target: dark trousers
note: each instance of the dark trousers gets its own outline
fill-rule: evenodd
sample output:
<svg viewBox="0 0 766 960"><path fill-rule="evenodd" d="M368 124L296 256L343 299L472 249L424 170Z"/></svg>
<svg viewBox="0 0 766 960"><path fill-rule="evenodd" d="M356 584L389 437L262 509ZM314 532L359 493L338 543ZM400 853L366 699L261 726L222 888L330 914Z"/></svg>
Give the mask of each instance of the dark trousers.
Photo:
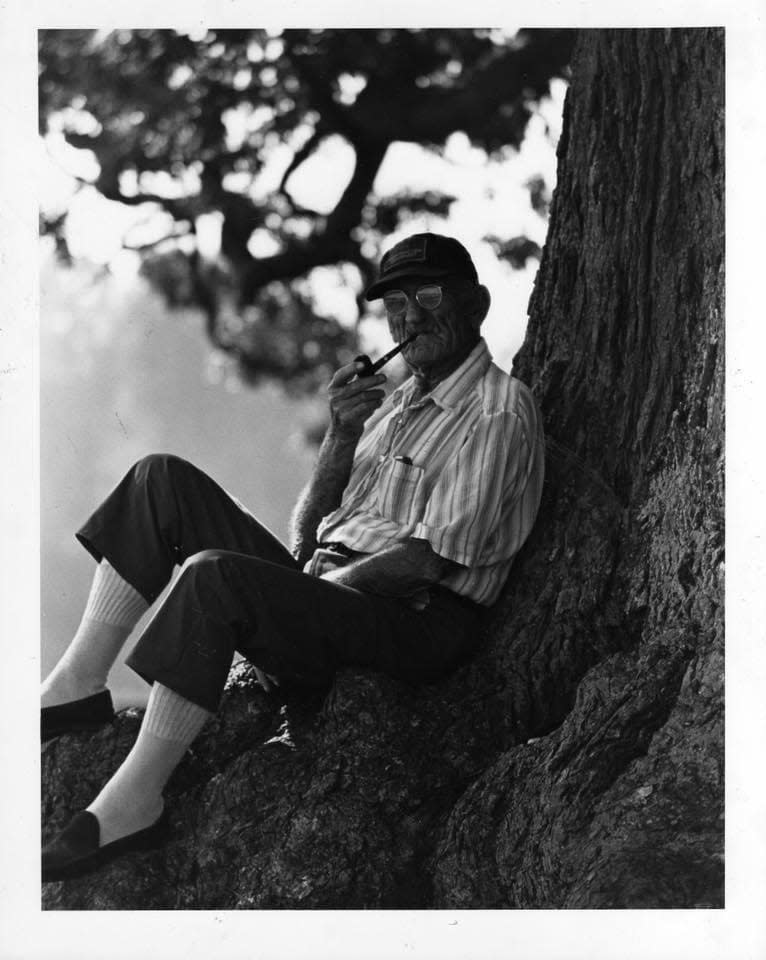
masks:
<svg viewBox="0 0 766 960"><path fill-rule="evenodd" d="M148 682L159 682L208 710L216 710L236 650L265 672L292 683L309 686L325 686L341 665L357 665L377 669L408 682L429 682L445 675L472 652L478 637L480 607L438 586L425 610L416 611L403 601L363 592L303 573L287 548L246 510L197 467L173 455L150 455L136 464L77 533L77 537L98 561L103 558L150 603L160 595L176 565L183 565L179 577L141 635L126 663Z"/></svg>

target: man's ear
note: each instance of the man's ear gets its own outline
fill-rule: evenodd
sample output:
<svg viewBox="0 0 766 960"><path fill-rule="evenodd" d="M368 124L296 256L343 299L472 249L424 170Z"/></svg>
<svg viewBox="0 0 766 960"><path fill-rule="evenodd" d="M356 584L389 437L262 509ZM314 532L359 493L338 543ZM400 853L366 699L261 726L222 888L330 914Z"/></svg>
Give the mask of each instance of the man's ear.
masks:
<svg viewBox="0 0 766 960"><path fill-rule="evenodd" d="M468 316L469 320L478 332L489 311L491 303L491 296L487 287L481 284L476 287L473 295L471 305L469 309Z"/></svg>

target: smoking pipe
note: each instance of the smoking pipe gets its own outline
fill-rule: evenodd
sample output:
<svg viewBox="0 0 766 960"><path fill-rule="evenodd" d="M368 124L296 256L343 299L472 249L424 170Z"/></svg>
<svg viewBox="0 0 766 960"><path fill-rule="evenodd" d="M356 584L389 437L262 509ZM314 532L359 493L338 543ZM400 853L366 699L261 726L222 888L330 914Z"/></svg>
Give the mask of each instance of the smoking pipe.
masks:
<svg viewBox="0 0 766 960"><path fill-rule="evenodd" d="M355 358L355 362L360 362L364 364L364 369L359 375L360 377L371 376L379 370L392 359L397 355L409 344L413 342L419 333L413 333L408 337L401 341L398 345L374 362L373 363L368 355L360 355Z"/></svg>

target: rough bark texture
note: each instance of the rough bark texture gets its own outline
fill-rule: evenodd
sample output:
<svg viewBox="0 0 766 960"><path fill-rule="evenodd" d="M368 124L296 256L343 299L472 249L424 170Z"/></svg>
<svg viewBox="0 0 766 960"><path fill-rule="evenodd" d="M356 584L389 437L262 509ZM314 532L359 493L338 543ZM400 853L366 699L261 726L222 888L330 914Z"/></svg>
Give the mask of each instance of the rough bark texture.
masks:
<svg viewBox="0 0 766 960"><path fill-rule="evenodd" d="M490 615L477 657L442 685L415 690L369 672L346 670L326 697L280 701L259 691L246 668L236 669L224 709L170 782L173 839L163 851L126 857L89 878L45 887L46 908L613 908L723 906L723 33L717 30L591 31L579 37L566 109L550 232L531 305L531 325L515 371L537 391L551 442L542 514L500 601ZM47 835L88 802L128 749L139 720L132 712L98 735L64 737L45 746L43 815Z"/></svg>

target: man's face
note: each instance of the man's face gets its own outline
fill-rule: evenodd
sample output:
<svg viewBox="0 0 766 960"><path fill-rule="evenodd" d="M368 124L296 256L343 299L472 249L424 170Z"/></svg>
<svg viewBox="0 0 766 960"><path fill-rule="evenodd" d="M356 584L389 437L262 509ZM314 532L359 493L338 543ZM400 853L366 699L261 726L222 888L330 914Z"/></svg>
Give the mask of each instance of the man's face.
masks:
<svg viewBox="0 0 766 960"><path fill-rule="evenodd" d="M417 339L403 350L403 356L410 367L425 373L450 367L457 361L462 361L476 341L478 327L460 307L456 293L450 289L448 280L407 278L396 282L395 289L404 291L408 299L403 313L388 314L389 329L393 338L398 342L415 333L419 334ZM427 309L419 304L415 296L420 287L439 285L442 290L442 300L434 309Z"/></svg>

